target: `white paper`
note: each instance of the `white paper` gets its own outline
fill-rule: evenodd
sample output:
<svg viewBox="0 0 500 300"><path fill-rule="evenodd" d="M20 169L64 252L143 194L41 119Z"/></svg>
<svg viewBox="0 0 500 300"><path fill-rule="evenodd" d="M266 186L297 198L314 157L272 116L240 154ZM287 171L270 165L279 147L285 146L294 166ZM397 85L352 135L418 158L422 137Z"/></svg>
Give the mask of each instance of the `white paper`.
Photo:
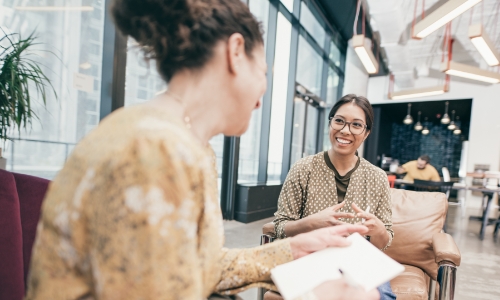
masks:
<svg viewBox="0 0 500 300"><path fill-rule="evenodd" d="M349 247L339 248L330 248L311 254L299 259L286 264L281 265L271 270L271 277L285 300L292 300L304 294L324 282L341 278L340 269L344 272L345 276L365 290L369 291L394 278L404 271L404 267L378 249L356 232L347 238L352 243Z"/></svg>
<svg viewBox="0 0 500 300"><path fill-rule="evenodd" d="M84 91L89 93L93 92L94 84L94 77L79 73L74 73L73 83L73 87L78 90Z"/></svg>

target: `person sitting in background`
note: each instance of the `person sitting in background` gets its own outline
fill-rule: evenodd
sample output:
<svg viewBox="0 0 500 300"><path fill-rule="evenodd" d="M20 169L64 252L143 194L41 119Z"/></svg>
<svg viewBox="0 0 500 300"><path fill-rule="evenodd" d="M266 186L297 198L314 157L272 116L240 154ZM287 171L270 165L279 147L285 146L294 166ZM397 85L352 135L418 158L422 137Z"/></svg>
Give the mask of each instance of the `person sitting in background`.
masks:
<svg viewBox="0 0 500 300"><path fill-rule="evenodd" d="M430 165L430 157L426 155L423 155L418 158L418 160L410 161L398 168L397 173L402 174L406 173L406 175L403 179L404 181L413 182L415 179L431 181L441 181L441 179L436 168Z"/></svg>

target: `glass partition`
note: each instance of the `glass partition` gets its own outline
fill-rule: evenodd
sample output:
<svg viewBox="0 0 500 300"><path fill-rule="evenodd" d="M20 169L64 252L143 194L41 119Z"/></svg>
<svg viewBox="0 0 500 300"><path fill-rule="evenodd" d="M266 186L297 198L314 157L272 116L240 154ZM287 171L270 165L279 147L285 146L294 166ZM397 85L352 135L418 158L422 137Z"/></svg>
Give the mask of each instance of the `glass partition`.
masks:
<svg viewBox="0 0 500 300"><path fill-rule="evenodd" d="M276 46L276 51L274 67L272 94L271 121L269 144L268 167L267 173L269 181L280 180L283 155L285 121L287 94L291 36L292 26L288 20L279 12L277 23Z"/></svg>
<svg viewBox="0 0 500 300"><path fill-rule="evenodd" d="M0 35L14 33L13 39L26 38L33 32L38 43L31 49L29 57L37 63L50 80L57 94L57 98L48 89L46 107L40 97L36 97L32 103L39 120L33 120L32 127L26 132L22 129L19 135L16 129L11 132L10 137L21 139L6 144L4 150L7 160L8 169L14 171L52 179L61 168L67 155L66 146L77 142L98 124L99 120L104 19L105 1L90 1L84 6L81 1L76 2L70 1L57 0L53 1L0 1Z"/></svg>

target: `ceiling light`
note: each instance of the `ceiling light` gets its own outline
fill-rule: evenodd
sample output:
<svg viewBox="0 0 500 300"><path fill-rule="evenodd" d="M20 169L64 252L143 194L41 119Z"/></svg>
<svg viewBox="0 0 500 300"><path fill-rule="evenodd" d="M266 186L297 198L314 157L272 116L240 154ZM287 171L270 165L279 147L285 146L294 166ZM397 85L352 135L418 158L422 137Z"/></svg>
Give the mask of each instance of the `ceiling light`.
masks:
<svg viewBox="0 0 500 300"><path fill-rule="evenodd" d="M453 131L453 134L458 135L462 134L461 133L461 129L459 127L455 127L457 128Z"/></svg>
<svg viewBox="0 0 500 300"><path fill-rule="evenodd" d="M422 88L405 90L391 93L388 98L394 100L423 97L443 94L446 92L443 86L438 87Z"/></svg>
<svg viewBox="0 0 500 300"><path fill-rule="evenodd" d="M423 131L421 131L423 135L427 135L431 132L430 131L427 126L428 125L425 125L422 130ZM424 123L425 124L426 124L428 119L426 116Z"/></svg>
<svg viewBox="0 0 500 300"><path fill-rule="evenodd" d="M89 6L17 6L16 5L15 10L22 11L88 11L93 11L95 7Z"/></svg>
<svg viewBox="0 0 500 300"><path fill-rule="evenodd" d="M452 117L451 121L452 120L449 124L447 128L450 130L453 130L457 128L457 127L454 120L455 116L455 112L453 109L452 113Z"/></svg>
<svg viewBox="0 0 500 300"><path fill-rule="evenodd" d="M500 55L495 48L495 44L490 40L488 36L484 31L484 27L480 24L476 24L469 26L469 30L468 34L471 41L474 45L478 51L487 63L487 64L491 66L495 66L500 64Z"/></svg>
<svg viewBox="0 0 500 300"><path fill-rule="evenodd" d="M422 130L423 128L423 127L420 121L421 113L421 111L419 111L418 114L418 120L414 127L415 130L418 131Z"/></svg>
<svg viewBox="0 0 500 300"><path fill-rule="evenodd" d="M413 119L411 115L411 104L409 103L408 105L408 109L407 114L404 120L403 121L404 124L408 125L413 123Z"/></svg>
<svg viewBox="0 0 500 300"><path fill-rule="evenodd" d="M481 81L489 83L500 83L500 74L475 67L450 61L442 63L441 70L443 72L450 75Z"/></svg>
<svg viewBox="0 0 500 300"><path fill-rule="evenodd" d="M448 114L448 107L449 103L447 100L445 103L445 112L442 118L441 117L441 122L442 124L446 124L450 123L450 118Z"/></svg>
<svg viewBox="0 0 500 300"><path fill-rule="evenodd" d="M352 44L354 49L365 68L368 74L374 74L378 73L379 65L371 49L371 43L369 39L365 38L365 36L361 34L362 35L357 35L353 36L352 40Z"/></svg>
<svg viewBox="0 0 500 300"><path fill-rule="evenodd" d="M483 0L449 0L416 24L415 25L413 31L413 38L420 39L424 38L433 32L440 28L454 19L475 5Z"/></svg>

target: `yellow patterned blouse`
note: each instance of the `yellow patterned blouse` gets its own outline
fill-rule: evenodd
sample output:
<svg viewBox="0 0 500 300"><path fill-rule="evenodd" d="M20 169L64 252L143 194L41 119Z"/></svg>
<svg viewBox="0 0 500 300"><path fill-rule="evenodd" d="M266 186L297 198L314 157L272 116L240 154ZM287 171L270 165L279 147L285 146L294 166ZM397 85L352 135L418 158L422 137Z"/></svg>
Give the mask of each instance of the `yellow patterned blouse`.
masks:
<svg viewBox="0 0 500 300"><path fill-rule="evenodd" d="M324 156L324 151L304 158L293 165L288 174L279 197L277 210L274 221L277 238L285 238L285 226L288 221L298 220L319 212L338 203L338 198L334 171L327 166ZM350 180L344 200L345 204L338 212L354 213L350 204L354 203L364 211L369 204L373 214L384 223L390 238L388 243L382 250L388 249L394 236L394 232L392 228L392 212L389 183L385 172L361 157L359 167L351 175ZM354 224L360 222L361 218L340 218L344 222Z"/></svg>
<svg viewBox="0 0 500 300"><path fill-rule="evenodd" d="M119 110L107 118L76 147L66 164L51 185L43 205L35 243L26 299L121 299L205 299L214 291L231 295L252 286L270 287L270 268L292 260L290 243L286 240L251 249L225 249L222 220L218 199L215 165L213 151L200 145L182 123L169 120L169 112L146 106L138 106Z"/></svg>

